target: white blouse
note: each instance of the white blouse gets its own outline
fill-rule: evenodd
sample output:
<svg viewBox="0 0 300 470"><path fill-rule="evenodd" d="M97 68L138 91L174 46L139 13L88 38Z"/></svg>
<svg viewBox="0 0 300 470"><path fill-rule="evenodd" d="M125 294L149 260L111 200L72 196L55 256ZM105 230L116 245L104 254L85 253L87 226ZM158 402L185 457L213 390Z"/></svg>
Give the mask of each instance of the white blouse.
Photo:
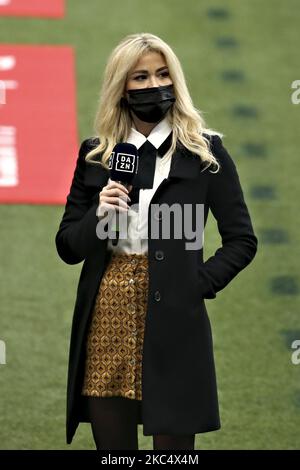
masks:
<svg viewBox="0 0 300 470"><path fill-rule="evenodd" d="M126 229L122 231L124 224L120 223L120 232L118 243L114 246L109 238L108 242L107 249L118 253L131 254L135 253L140 254L146 254L148 251L148 212L150 202L161 182L168 177L171 163L171 157L165 158L166 155L162 157L157 156L154 177L153 188L149 189L140 189L139 196L139 204L134 206L137 210L129 208L128 213L120 213L120 218L125 214L127 222ZM159 122L147 137L142 134L132 127L130 135L127 142L135 145L138 149L143 145L146 140L150 141L157 150L170 134L172 129L166 117L161 122ZM99 216L99 210L100 206L97 207L97 216ZM108 184L112 180L108 178ZM122 238L122 232L125 238Z"/></svg>

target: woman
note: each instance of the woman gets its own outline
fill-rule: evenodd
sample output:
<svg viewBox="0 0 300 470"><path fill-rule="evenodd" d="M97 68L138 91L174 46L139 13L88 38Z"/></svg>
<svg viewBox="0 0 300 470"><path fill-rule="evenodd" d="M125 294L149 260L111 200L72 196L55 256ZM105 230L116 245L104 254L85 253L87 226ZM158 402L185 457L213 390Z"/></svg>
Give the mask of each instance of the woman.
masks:
<svg viewBox="0 0 300 470"><path fill-rule="evenodd" d="M255 257L257 242L234 162L223 145L219 134L207 128L201 115L193 106L179 61L170 47L157 36L143 33L127 36L113 51L107 63L95 125L96 136L85 140L81 145L72 183L63 216L56 237L58 255L69 265L84 261L78 286L71 336L68 377L67 442L71 442L79 422L90 422L97 449L138 449L137 424L142 423L144 435L153 435L153 449L194 449L195 434L219 429L220 425L211 329L204 299L212 299ZM135 144L139 154L139 170L129 188L110 179L108 160L116 144L121 142ZM204 264L203 259L203 233L209 209L216 218L223 245ZM109 236L99 236L100 230L108 227L109 217L114 213L127 217L127 236L119 238L117 245ZM158 222L167 227L167 235L152 236L152 230ZM181 210L171 213L161 211L175 206ZM196 238L196 243L191 242L191 230ZM185 230L178 235L177 230L183 226Z"/></svg>

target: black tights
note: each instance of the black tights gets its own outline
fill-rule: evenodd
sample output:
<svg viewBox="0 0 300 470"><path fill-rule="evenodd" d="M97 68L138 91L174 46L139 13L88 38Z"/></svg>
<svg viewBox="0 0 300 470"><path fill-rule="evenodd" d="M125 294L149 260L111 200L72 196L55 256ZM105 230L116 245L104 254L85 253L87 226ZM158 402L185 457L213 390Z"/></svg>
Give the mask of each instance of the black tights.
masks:
<svg viewBox="0 0 300 470"><path fill-rule="evenodd" d="M97 450L138 450L138 416L140 403L136 400L119 397L104 397L106 398L89 397L88 402L89 414L91 422L92 431ZM178 436L173 435L153 435L153 450L177 450L181 449L188 450L194 450L195 434Z"/></svg>

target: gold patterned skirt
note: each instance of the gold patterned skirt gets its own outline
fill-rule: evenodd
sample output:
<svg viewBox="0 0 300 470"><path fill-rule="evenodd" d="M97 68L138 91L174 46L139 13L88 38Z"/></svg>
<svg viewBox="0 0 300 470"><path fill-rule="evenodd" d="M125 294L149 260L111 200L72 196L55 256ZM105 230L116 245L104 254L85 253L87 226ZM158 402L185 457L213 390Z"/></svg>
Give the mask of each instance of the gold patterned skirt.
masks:
<svg viewBox="0 0 300 470"><path fill-rule="evenodd" d="M144 330L148 291L148 254L126 254L113 252L105 272L101 280L98 293L96 297L86 341L86 355L84 380L81 394L86 396L103 397L121 396L132 399L142 400L142 353L144 334Z"/></svg>

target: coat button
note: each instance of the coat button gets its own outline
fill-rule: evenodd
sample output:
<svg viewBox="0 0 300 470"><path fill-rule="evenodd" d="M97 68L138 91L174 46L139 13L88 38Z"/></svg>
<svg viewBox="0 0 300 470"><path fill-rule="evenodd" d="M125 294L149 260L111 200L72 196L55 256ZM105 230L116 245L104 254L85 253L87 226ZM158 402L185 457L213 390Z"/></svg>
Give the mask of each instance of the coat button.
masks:
<svg viewBox="0 0 300 470"><path fill-rule="evenodd" d="M164 252L160 250L157 250L155 253L155 257L157 260L161 260L164 259Z"/></svg>
<svg viewBox="0 0 300 470"><path fill-rule="evenodd" d="M161 295L159 291L156 291L154 295L154 297L156 301L160 301L161 299Z"/></svg>

